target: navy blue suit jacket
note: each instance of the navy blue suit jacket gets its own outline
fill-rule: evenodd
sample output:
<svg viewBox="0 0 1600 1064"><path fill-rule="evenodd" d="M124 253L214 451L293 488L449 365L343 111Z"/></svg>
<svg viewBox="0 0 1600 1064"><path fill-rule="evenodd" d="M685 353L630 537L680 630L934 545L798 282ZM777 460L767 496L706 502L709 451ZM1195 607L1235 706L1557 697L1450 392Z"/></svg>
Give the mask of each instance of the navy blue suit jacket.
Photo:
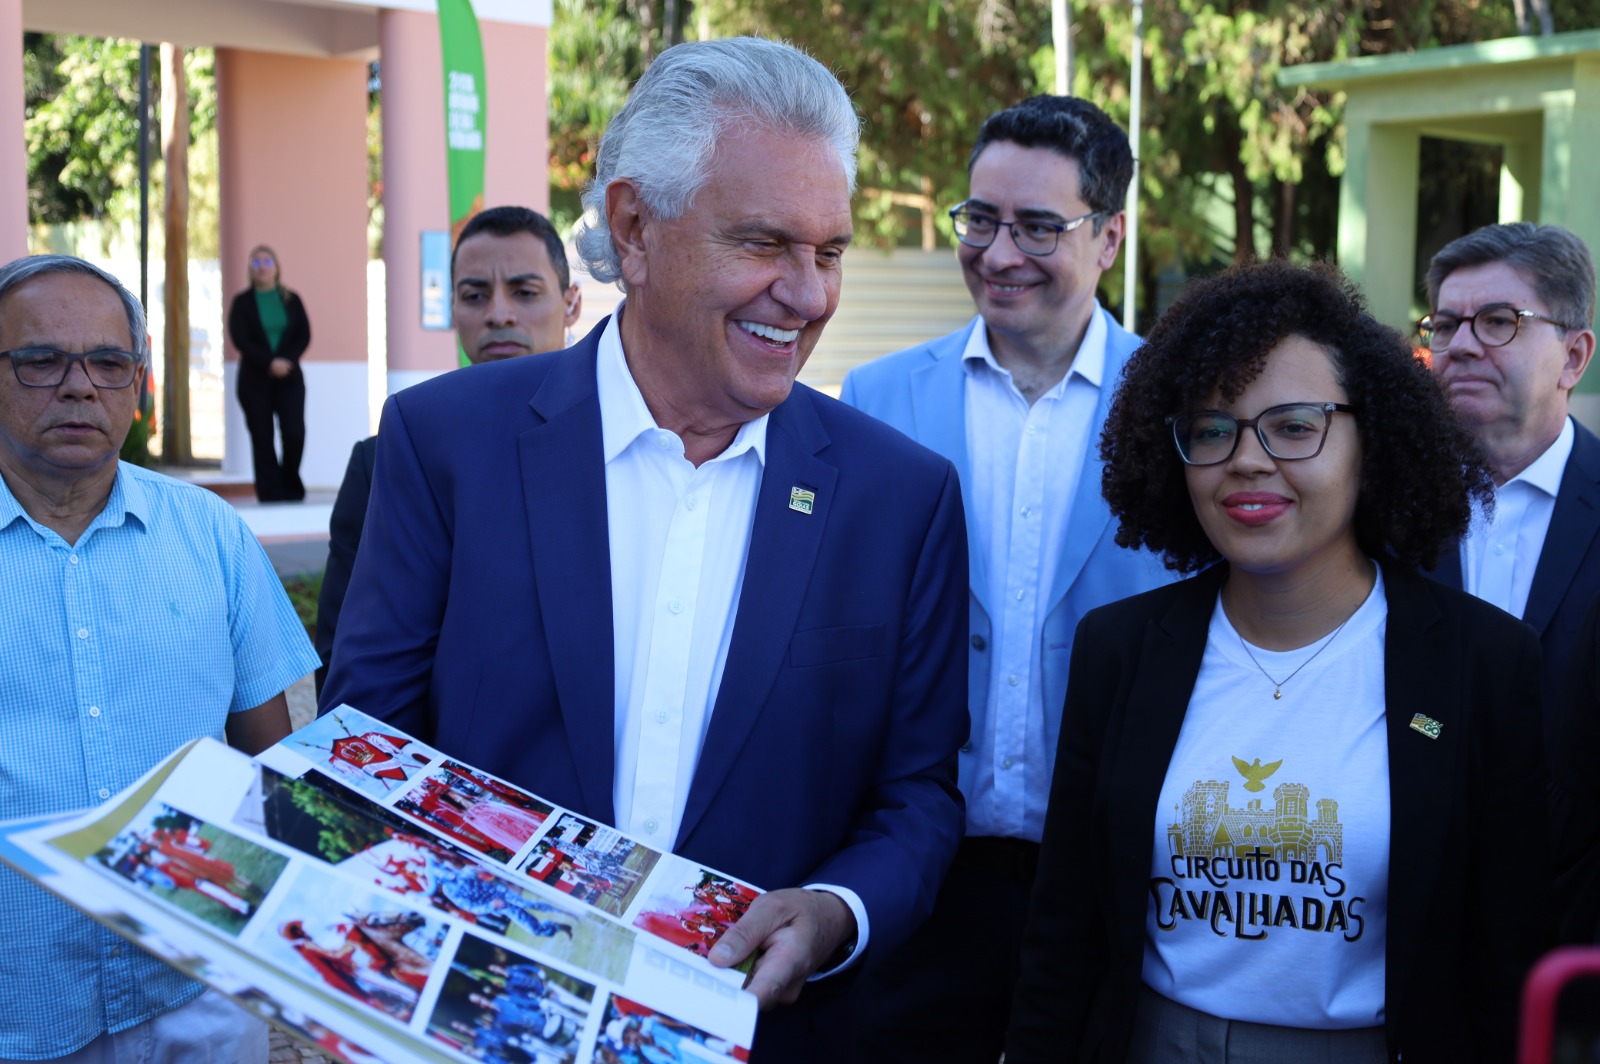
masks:
<svg viewBox="0 0 1600 1064"><path fill-rule="evenodd" d="M1546 722L1555 706L1588 609L1600 592L1600 439L1574 420L1576 432L1573 449L1563 472L1556 502L1522 619L1539 633L1543 658L1541 692ZM1459 549L1444 553L1436 570L1428 575L1456 589L1463 586L1461 559Z"/></svg>
<svg viewBox="0 0 1600 1064"><path fill-rule="evenodd" d="M869 917L871 953L889 950L925 919L962 833L964 813L956 782L956 750L966 736L967 561L960 487L952 464L858 411L799 385L769 419L766 459L729 654L674 850L770 889L822 881L859 893ZM596 376L598 329L567 352L465 368L393 395L383 414L371 505L321 704L346 702L586 816L613 823L614 671L607 509ZM813 513L789 507L794 486L816 493Z"/></svg>

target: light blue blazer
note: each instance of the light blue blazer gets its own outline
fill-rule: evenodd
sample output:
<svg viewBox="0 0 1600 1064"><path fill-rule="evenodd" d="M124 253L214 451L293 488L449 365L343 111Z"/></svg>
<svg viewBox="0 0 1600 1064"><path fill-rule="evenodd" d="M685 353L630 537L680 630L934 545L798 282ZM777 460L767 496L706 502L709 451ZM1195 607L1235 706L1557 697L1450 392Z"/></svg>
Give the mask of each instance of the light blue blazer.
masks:
<svg viewBox="0 0 1600 1064"><path fill-rule="evenodd" d="M1073 641L1080 618L1092 608L1169 583L1176 578L1155 555L1115 545L1116 524L1101 494L1102 466L1098 440L1125 365L1142 340L1119 326L1105 310L1097 307L1107 326L1105 368L1092 430L1048 601L1041 656L1047 755L1053 768ZM981 316L954 333L881 358L852 370L843 381L841 400L885 422L949 459L958 468L970 543L978 543L974 528L980 512L974 505L967 441L965 389L967 375L961 361L973 329L983 327ZM987 698L993 654L986 560L976 549L969 551L970 626L968 703L973 735L987 727ZM969 794L974 770L971 740L961 750L960 787Z"/></svg>

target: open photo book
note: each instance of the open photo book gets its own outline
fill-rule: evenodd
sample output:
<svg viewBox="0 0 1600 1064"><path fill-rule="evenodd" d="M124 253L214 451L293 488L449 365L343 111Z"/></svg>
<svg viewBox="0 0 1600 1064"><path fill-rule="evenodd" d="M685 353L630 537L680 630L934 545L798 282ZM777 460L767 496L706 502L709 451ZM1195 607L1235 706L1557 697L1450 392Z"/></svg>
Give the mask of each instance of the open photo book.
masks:
<svg viewBox="0 0 1600 1064"><path fill-rule="evenodd" d="M348 706L340 706L251 760L215 740L198 740L177 751L132 787L89 812L0 824L0 860L131 941L331 1057L349 1062L472 1061L541 1064L699 1064L747 1060L756 1022L757 1000L742 989L743 972L712 967L708 950L761 892L748 884L638 841L447 756Z"/></svg>

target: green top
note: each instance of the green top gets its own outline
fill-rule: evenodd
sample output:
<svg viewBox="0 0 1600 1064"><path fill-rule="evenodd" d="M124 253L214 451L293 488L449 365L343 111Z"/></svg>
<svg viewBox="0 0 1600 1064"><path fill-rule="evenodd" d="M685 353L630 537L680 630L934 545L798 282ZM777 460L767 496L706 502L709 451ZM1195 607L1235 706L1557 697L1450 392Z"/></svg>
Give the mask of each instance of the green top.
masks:
<svg viewBox="0 0 1600 1064"><path fill-rule="evenodd" d="M280 289L275 287L267 290L255 289L254 294L258 313L270 348L275 355L288 324L288 316Z"/></svg>

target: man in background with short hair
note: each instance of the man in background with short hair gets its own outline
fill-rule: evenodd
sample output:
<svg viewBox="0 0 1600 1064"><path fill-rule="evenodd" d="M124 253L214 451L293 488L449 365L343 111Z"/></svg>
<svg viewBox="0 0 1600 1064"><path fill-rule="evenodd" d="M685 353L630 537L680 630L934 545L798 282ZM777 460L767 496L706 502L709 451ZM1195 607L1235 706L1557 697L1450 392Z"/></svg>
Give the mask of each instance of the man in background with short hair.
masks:
<svg viewBox="0 0 1600 1064"><path fill-rule="evenodd" d="M464 226L451 256L452 320L461 348L473 365L565 348L567 332L581 313L581 289L572 281L564 246L552 223L540 213L521 206L497 206L477 213ZM315 643L321 663L315 679L319 693L331 658L335 634L359 546L371 489L377 437L372 435L354 447L330 517L329 556L319 597Z"/></svg>
<svg viewBox="0 0 1600 1064"><path fill-rule="evenodd" d="M1432 368L1447 391L1454 410L1478 442L1497 487L1493 514L1477 516L1459 551L1442 557L1433 575L1523 619L1539 633L1543 655L1543 702L1548 719L1588 607L1600 591L1600 440L1569 415L1571 395L1592 360L1596 338L1593 329L1596 277L1592 254L1580 238L1562 227L1521 222L1487 226L1447 244L1432 260L1425 280L1431 313L1418 324L1432 351Z"/></svg>
<svg viewBox="0 0 1600 1064"><path fill-rule="evenodd" d="M1077 97L1036 96L992 115L981 127L969 163L969 198L950 211L960 243L956 253L979 317L955 333L858 367L844 381L841 397L955 462L962 481L970 562L970 740L960 748L960 781L967 804L966 834L928 923L901 949L864 976L858 1060L993 1063L1001 1053L1055 757L1074 631L1087 610L1171 580L1156 558L1115 545L1116 524L1100 494L1099 436L1123 365L1139 343L1096 300L1098 281L1115 260L1125 229L1124 204L1134 162L1126 133L1094 105Z"/></svg>

